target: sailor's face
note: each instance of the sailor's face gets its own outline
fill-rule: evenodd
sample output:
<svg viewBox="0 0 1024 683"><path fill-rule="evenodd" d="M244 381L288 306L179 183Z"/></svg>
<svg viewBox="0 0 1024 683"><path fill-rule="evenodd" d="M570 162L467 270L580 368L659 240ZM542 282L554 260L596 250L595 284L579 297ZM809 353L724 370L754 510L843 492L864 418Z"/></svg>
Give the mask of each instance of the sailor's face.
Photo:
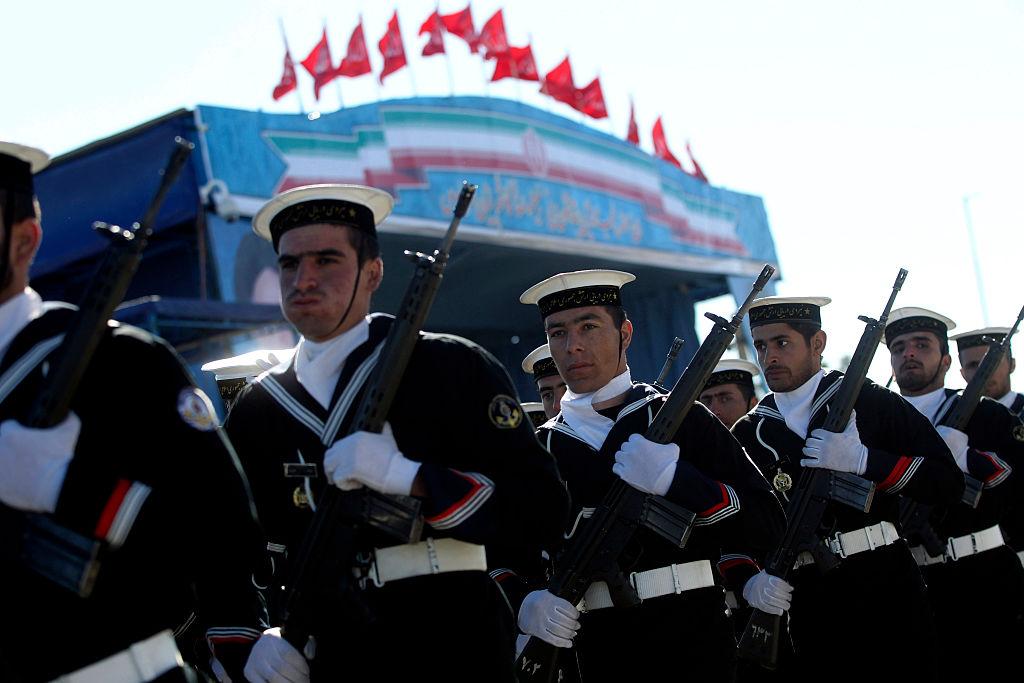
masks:
<svg viewBox="0 0 1024 683"><path fill-rule="evenodd" d="M602 306L586 306L552 313L545 318L545 328L552 357L560 374L570 389L577 393L585 393L599 390L625 369L624 351L628 345L632 329L628 319L620 328L616 326L608 310Z"/></svg>
<svg viewBox="0 0 1024 683"><path fill-rule="evenodd" d="M348 239L348 227L316 224L290 230L282 235L279 244L279 280L284 315L304 337L313 341L324 341L350 328L368 314L371 293L379 286L382 266L379 259L370 259L360 269L357 252Z"/></svg>
<svg viewBox="0 0 1024 683"><path fill-rule="evenodd" d="M909 395L924 393L941 387L951 359L942 353L939 339L935 334L925 331L913 331L895 337L888 343L893 373L902 393Z"/></svg>
<svg viewBox="0 0 1024 683"><path fill-rule="evenodd" d="M700 402L719 418L725 426L731 428L733 424L746 414L750 407L744 398L739 386L734 383L727 383L711 387L702 392L699 397Z"/></svg>
<svg viewBox="0 0 1024 683"><path fill-rule="evenodd" d="M997 400L1007 394L1011 388L1010 375L1013 370L1010 359L1005 354L998 364L991 377L983 389L983 395ZM961 367L961 374L965 381L970 382L977 370L989 347L983 345L970 347L959 352L959 356Z"/></svg>
<svg viewBox="0 0 1024 683"><path fill-rule="evenodd" d="M765 380L771 390L780 393L788 392L798 388L820 369L820 357L824 347L824 333L819 330L811 338L810 344L797 330L785 323L768 323L752 329L752 339Z"/></svg>
<svg viewBox="0 0 1024 683"><path fill-rule="evenodd" d="M547 418L552 418L560 412L560 401L566 390L566 383L558 374L540 378L537 382L537 388L544 408L544 412Z"/></svg>

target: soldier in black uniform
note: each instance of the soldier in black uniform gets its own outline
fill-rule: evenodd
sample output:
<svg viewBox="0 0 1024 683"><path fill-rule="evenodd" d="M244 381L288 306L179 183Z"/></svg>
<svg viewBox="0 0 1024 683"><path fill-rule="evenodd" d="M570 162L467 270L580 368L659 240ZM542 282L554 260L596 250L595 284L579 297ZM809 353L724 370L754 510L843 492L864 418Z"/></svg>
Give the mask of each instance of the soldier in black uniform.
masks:
<svg viewBox="0 0 1024 683"><path fill-rule="evenodd" d="M738 591L759 572L758 560L779 540L785 518L766 481L719 420L695 402L672 443L661 446L642 436L667 397L650 385L632 381L625 357L634 331L620 299L620 287L635 277L618 271L579 271L555 275L523 293L521 302L538 305L556 366L569 387L561 401L561 413L539 429L538 436L557 460L573 499L573 521L565 535L570 539L619 476L637 489L662 496L698 514L696 524L685 549L680 550L644 529L619 562L644 602L639 607L613 608L604 582L593 584L578 607L542 589L525 597L519 612L520 630L560 647L576 647L583 680L650 680L682 666L693 680L730 680L734 677L735 643L725 604L723 587Z"/></svg>
<svg viewBox="0 0 1024 683"><path fill-rule="evenodd" d="M951 680L1003 674L1017 662L1017 634L1015 629L1024 599L1024 571L1013 550L1005 542L1000 525L1013 501L1014 488L1024 462L1024 442L1014 440L1013 431L1021 423L998 402L983 397L964 432L939 424L960 399L957 391L943 387L951 361L947 334L955 326L951 319L928 309L907 307L892 311L885 333L894 375L903 396L937 428L963 471L984 483L977 508L961 503L935 507L928 521L945 546L945 552L933 556L912 533L909 538L911 550L922 569L935 617L942 671Z"/></svg>
<svg viewBox="0 0 1024 683"><path fill-rule="evenodd" d="M170 630L186 626L191 614L209 627L205 635L223 670L239 681L248 651L263 628L257 595L250 579L262 556L261 538L248 488L233 451L219 429L208 398L195 385L175 352L162 340L137 329L111 322L72 400L70 416L52 429L32 429L21 425L43 382L48 355L56 348L76 311L71 305L43 301L28 285L29 267L41 241L39 206L33 195L31 171L38 170L47 158L39 151L3 142L0 146L0 207L3 217L0 258L0 475L0 502L16 510L47 515L59 525L104 546L93 592L84 598L28 570L19 558L5 557L1 590L5 613L0 630L0 678L6 681L43 681L84 669L68 680L149 681L192 680L196 674L184 669ZM20 538L3 538L2 545L9 550L20 545ZM208 665L210 651L198 655Z"/></svg>
<svg viewBox="0 0 1024 683"><path fill-rule="evenodd" d="M524 372L532 376L543 406L543 412L548 420L560 412L560 400L566 390L566 384L559 375L547 343L538 347L525 357L521 366Z"/></svg>
<svg viewBox="0 0 1024 683"><path fill-rule="evenodd" d="M422 500L425 542L397 546L385 535L365 530L359 554L348 569L359 577L361 589L332 601L316 616L315 653L309 664L272 629L255 647L246 669L250 681L308 680L338 680L342 677L407 680L428 674L444 680L511 680L515 622L503 595L487 570L532 564L545 546L556 542L567 512L567 497L552 458L540 447L520 407L507 372L490 354L465 338L422 332L389 414L384 433L346 432L393 319L383 314L369 315L371 297L383 277L375 226L389 214L393 200L387 193L364 186L318 186L295 188L271 200L254 218L254 231L272 242L278 257L283 313L303 336L292 359L258 376L237 398L226 424L250 479L277 573L266 581L273 614L288 578L290 554L299 547L323 487L335 485L344 490L365 486L386 494L414 495Z"/></svg>
<svg viewBox="0 0 1024 683"><path fill-rule="evenodd" d="M815 681L838 670L847 678L875 676L883 659L887 679L905 675L924 676L934 669L933 627L919 571L898 529L897 493L927 504L951 504L959 500L965 482L946 445L924 417L898 395L866 381L855 404L854 418L843 433L833 434L820 429L844 374L820 369L827 336L821 328L820 308L831 301L826 297L768 297L754 301L749 314L753 340L770 392L732 431L784 500L803 467L818 467L857 474L876 483L877 490L869 514L835 503L828 507L820 536L841 559L841 565L824 574L814 565L809 553L802 554L792 578L792 603L789 626L797 656L783 677ZM885 655L871 655L881 647Z"/></svg>
<svg viewBox="0 0 1024 683"><path fill-rule="evenodd" d="M953 335L950 339L956 341L961 369L961 373L965 381L970 381L989 348L990 343L987 339L1000 343L1011 330L1006 327L987 327ZM1024 394L1012 391L1010 375L1015 371L1015 362L1011 346L1006 356L1001 361L984 389L984 395L1001 403L1020 419L1024 420Z"/></svg>
<svg viewBox="0 0 1024 683"><path fill-rule="evenodd" d="M729 428L738 420L757 405L758 401L754 389L753 378L760 372L755 364L742 359L723 359L716 366L700 395L699 400Z"/></svg>

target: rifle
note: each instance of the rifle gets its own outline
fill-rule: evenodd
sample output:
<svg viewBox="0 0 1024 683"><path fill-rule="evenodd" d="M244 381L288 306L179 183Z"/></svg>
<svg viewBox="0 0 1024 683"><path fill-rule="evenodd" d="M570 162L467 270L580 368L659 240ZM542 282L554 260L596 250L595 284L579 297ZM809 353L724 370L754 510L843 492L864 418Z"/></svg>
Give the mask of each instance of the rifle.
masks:
<svg viewBox="0 0 1024 683"><path fill-rule="evenodd" d="M592 583L605 580L614 605L618 607L635 605L641 603L635 589L618 566L618 558L639 527L648 528L678 548L685 547L696 515L659 496L651 495L634 488L618 478L587 522L572 538L559 559L560 568L550 580L547 590L575 605L579 603ZM665 403L644 434L645 439L664 445L672 440L737 331L750 306L776 269L766 264L748 296L731 320L709 313L704 315L716 323L674 386ZM557 674L558 648L531 636L517 661L518 680L553 681Z"/></svg>
<svg viewBox="0 0 1024 683"><path fill-rule="evenodd" d="M1022 308L1013 326L1000 343L990 340L989 348L972 378L953 407L941 420L939 424L963 432L981 401L984 388L1001 361L1009 351L1011 339L1024 319L1024 308ZM939 537L930 523L933 506L921 504L908 498L902 498L900 502L900 522L905 533L919 538L926 551L933 557L943 556L946 550L946 543ZM965 473L965 489L961 502L977 508L983 489L983 482Z"/></svg>
<svg viewBox="0 0 1024 683"><path fill-rule="evenodd" d="M852 474L817 468L803 468L787 507L788 525L782 543L769 560L765 570L770 574L788 581L798 555L805 551L810 552L820 570L827 571L839 565L839 559L818 537L821 521L828 505L834 501L864 512L870 509L875 490L874 483ZM900 269L883 312L877 321L865 316L858 316L865 324L865 329L839 387L832 401L823 428L834 433L841 433L846 428L865 380L870 363L884 334L887 319L907 274L906 269ZM777 662L782 617L754 609L738 645L738 656L758 663L773 670Z"/></svg>
<svg viewBox="0 0 1024 683"><path fill-rule="evenodd" d="M126 229L99 222L93 224L93 229L112 240L104 254L78 305L78 309L53 357L41 388L23 424L36 429L55 426L67 417L73 397L97 347L107 331L109 319L126 294L152 232L159 210L194 148L193 143L175 136L175 148L168 163L161 172L161 182L141 221ZM19 512L0 505L0 522L6 538L17 537L12 553L31 571L83 597L91 595L100 566L101 542L63 527L45 515Z"/></svg>
<svg viewBox="0 0 1024 683"><path fill-rule="evenodd" d="M328 485L318 501L313 519L293 560L282 610L283 636L301 652L314 629L315 606L327 586L335 586L345 593L352 592L351 567L356 564L356 534L361 529L368 528L380 531L402 543L418 542L422 528L419 499L409 496L389 496L364 488L345 492ZM359 404L349 431L382 432L388 414L440 285L457 229L478 187L464 182L449 226L440 246L431 254L405 252L415 265L415 270Z"/></svg>
<svg viewBox="0 0 1024 683"><path fill-rule="evenodd" d="M657 379L654 381L654 386L660 389L664 389L664 383L668 377L669 373L675 362L679 352L684 344L684 340L678 337L674 337L667 354L666 359Z"/></svg>

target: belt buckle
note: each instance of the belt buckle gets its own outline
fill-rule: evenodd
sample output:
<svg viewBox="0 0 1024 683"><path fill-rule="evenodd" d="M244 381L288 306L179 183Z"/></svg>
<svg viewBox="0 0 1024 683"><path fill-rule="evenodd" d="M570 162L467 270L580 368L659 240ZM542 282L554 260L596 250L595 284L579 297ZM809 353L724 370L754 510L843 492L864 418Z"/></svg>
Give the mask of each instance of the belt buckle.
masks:
<svg viewBox="0 0 1024 683"><path fill-rule="evenodd" d="M846 559L847 556L841 539L842 533L837 531L834 535L826 540L828 548L842 559Z"/></svg>

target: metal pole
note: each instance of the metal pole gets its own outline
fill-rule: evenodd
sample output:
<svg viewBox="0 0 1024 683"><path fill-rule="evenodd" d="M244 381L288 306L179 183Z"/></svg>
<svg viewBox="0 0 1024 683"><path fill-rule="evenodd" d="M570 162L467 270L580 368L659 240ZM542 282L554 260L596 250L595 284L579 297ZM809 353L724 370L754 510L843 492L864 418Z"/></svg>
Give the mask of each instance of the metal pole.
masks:
<svg viewBox="0 0 1024 683"><path fill-rule="evenodd" d="M963 208L964 212L966 229L970 245L976 280L978 294L985 326L990 326L990 320L985 292L983 279L977 247L974 232L969 202L970 196L966 194L963 198Z"/></svg>

